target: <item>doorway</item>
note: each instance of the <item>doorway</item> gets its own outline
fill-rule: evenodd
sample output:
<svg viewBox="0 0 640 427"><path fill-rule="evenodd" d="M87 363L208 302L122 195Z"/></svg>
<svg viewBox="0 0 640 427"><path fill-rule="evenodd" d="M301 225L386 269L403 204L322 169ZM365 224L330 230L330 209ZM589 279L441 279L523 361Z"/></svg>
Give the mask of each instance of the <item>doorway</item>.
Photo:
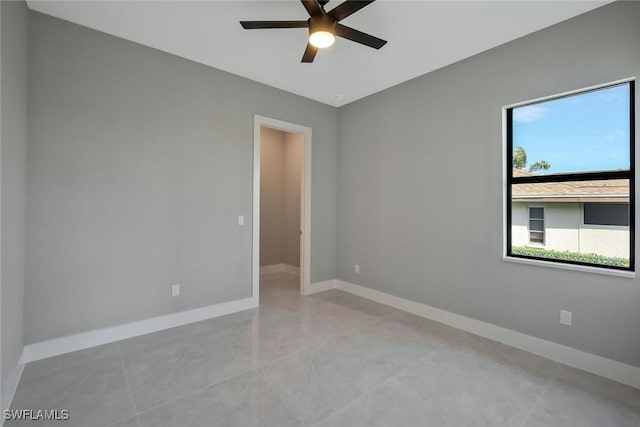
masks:
<svg viewBox="0 0 640 427"><path fill-rule="evenodd" d="M260 282L260 274L282 272L295 277L300 294L304 295L308 293L310 281L310 232L311 144L311 128L256 115L254 121L254 171L253 194L253 268L252 276L253 296L259 302Z"/></svg>

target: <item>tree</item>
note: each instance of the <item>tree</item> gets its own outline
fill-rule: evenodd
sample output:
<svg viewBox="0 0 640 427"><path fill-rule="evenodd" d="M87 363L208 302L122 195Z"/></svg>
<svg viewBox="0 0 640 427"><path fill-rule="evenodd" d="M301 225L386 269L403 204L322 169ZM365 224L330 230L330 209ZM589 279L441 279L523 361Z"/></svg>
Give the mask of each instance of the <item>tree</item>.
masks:
<svg viewBox="0 0 640 427"><path fill-rule="evenodd" d="M519 146L514 148L513 161L513 168L524 170L527 170L527 155L525 149ZM545 160L535 161L528 169L528 172L533 173L542 170L547 170L551 168L551 166L549 162Z"/></svg>
<svg viewBox="0 0 640 427"><path fill-rule="evenodd" d="M523 147L515 147L514 151L513 160L513 167L519 169L524 169L526 168L527 160L527 156L526 152Z"/></svg>
<svg viewBox="0 0 640 427"><path fill-rule="evenodd" d="M534 163L528 168L529 172L536 172L540 170L546 170L550 169L551 165L546 161L545 160L541 160Z"/></svg>

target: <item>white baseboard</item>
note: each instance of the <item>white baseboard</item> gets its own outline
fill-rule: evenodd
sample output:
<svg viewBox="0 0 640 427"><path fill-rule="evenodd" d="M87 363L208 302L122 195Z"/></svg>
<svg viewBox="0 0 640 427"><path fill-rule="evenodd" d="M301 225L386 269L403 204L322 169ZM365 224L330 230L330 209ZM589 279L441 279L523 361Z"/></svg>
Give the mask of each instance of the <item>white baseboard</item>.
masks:
<svg viewBox="0 0 640 427"><path fill-rule="evenodd" d="M278 272L286 272L292 274L299 275L300 271L299 267L297 267L283 263L277 264L262 266L260 268L260 274L266 274Z"/></svg>
<svg viewBox="0 0 640 427"><path fill-rule="evenodd" d="M272 264L274 265L270 265L260 266L260 274L266 274L284 271L284 264Z"/></svg>
<svg viewBox="0 0 640 427"><path fill-rule="evenodd" d="M299 275L300 273L300 268L298 267L286 264L284 264L283 263L284 269L283 271L294 275Z"/></svg>
<svg viewBox="0 0 640 427"><path fill-rule="evenodd" d="M309 288L307 292L307 295L313 294L333 289L335 289L337 284L335 279L332 280L331 280L320 282L312 283Z"/></svg>
<svg viewBox="0 0 640 427"><path fill-rule="evenodd" d="M25 346L20 362L24 364L34 361L67 353L101 345L171 328L258 307L259 303L257 298L252 297L175 313L125 324L35 343Z"/></svg>
<svg viewBox="0 0 640 427"><path fill-rule="evenodd" d="M1 403L3 414L5 410L9 409L16 392L19 383L25 366L21 361L21 358L15 362L13 369L10 372L6 381L3 385L1 395ZM4 417L1 417L0 426L4 425Z"/></svg>
<svg viewBox="0 0 640 427"><path fill-rule="evenodd" d="M609 359L481 321L351 283L339 280L330 280L311 284L308 295L336 288L386 305L466 331L582 370L640 389L640 368ZM18 385L25 363L129 338L257 307L259 302L253 298L247 298L130 323L27 345L2 390L2 405L5 410L10 403Z"/></svg>
<svg viewBox="0 0 640 427"><path fill-rule="evenodd" d="M491 324L382 292L344 281L336 280L336 288L428 319L430 319L537 355L640 389L640 368L589 353Z"/></svg>

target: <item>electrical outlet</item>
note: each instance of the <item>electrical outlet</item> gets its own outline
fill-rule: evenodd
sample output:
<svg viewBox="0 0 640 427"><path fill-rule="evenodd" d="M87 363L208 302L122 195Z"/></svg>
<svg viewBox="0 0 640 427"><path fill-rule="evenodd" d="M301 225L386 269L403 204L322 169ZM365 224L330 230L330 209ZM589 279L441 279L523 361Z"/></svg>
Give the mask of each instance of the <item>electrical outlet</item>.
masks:
<svg viewBox="0 0 640 427"><path fill-rule="evenodd" d="M171 286L171 295L175 297L180 295L180 284L175 284Z"/></svg>
<svg viewBox="0 0 640 427"><path fill-rule="evenodd" d="M243 226L245 223L245 217L241 215L242 216L238 216L238 224L239 226Z"/></svg>
<svg viewBox="0 0 640 427"><path fill-rule="evenodd" d="M572 312L564 310L560 310L560 323L567 326L571 326L572 324Z"/></svg>
<svg viewBox="0 0 640 427"><path fill-rule="evenodd" d="M359 274L360 272L360 267L357 263L355 266L355 273Z"/></svg>

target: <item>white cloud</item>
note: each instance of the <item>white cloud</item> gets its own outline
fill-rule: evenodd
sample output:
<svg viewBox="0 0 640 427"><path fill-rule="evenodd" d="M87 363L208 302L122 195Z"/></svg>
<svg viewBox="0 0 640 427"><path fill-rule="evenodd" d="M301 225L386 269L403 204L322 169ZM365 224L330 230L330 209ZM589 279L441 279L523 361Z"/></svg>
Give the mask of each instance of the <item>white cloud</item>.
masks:
<svg viewBox="0 0 640 427"><path fill-rule="evenodd" d="M513 116L513 120L517 122L532 122L539 119L544 117L547 111L545 108L536 105L532 105L514 109Z"/></svg>
<svg viewBox="0 0 640 427"><path fill-rule="evenodd" d="M606 139L609 141L614 141L626 138L627 137L627 133L621 130L617 130L606 135Z"/></svg>
<svg viewBox="0 0 640 427"><path fill-rule="evenodd" d="M599 101L609 103L619 102L623 100L623 97L621 92L617 91L606 90L606 91L601 92L597 98L595 98Z"/></svg>

